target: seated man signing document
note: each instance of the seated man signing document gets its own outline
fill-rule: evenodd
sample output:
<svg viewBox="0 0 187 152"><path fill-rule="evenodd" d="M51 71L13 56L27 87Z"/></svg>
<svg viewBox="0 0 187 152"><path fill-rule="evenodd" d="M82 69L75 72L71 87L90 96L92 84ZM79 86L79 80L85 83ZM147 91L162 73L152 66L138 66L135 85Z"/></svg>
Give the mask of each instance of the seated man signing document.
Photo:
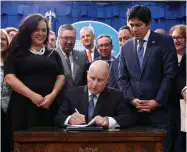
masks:
<svg viewBox="0 0 187 152"><path fill-rule="evenodd" d="M54 119L56 126L71 125L79 125L84 124L90 122L94 118L95 125L105 127L103 128L127 127L131 126L135 121L129 107L126 103L122 94L118 90L111 88L106 87L109 77L109 67L107 63L103 61L99 60L92 63L87 74L87 78L88 86L82 86L74 88L68 92L64 101L60 108L58 113Z"/></svg>

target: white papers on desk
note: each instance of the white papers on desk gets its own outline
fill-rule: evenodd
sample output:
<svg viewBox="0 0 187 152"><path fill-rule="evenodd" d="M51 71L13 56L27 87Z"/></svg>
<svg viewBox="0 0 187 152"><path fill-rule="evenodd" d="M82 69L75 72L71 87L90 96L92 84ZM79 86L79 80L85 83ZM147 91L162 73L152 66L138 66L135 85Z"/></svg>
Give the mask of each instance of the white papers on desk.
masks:
<svg viewBox="0 0 187 152"><path fill-rule="evenodd" d="M181 131L183 132L187 132L186 123L187 119L187 115L186 110L187 112L186 108L187 109L186 105L187 107L187 105L183 99L180 99L180 104L181 118Z"/></svg>
<svg viewBox="0 0 187 152"><path fill-rule="evenodd" d="M72 127L85 127L93 125L95 122L96 117L94 117L88 124L76 125L69 125Z"/></svg>

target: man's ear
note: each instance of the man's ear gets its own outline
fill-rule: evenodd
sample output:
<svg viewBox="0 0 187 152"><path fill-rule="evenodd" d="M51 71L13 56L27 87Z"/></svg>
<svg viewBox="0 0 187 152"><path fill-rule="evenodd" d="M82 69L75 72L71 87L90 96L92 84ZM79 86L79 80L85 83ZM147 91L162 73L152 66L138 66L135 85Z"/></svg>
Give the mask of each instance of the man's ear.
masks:
<svg viewBox="0 0 187 152"><path fill-rule="evenodd" d="M106 79L106 84L108 84L109 80L109 74Z"/></svg>

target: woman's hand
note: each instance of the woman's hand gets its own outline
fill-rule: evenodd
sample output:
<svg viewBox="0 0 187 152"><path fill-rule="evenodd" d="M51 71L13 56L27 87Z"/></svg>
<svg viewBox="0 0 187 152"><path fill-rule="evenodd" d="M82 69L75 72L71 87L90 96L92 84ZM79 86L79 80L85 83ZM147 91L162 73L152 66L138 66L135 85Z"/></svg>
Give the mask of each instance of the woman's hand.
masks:
<svg viewBox="0 0 187 152"><path fill-rule="evenodd" d="M56 96L55 95L51 93L51 94L46 95L43 100L41 104L39 106L46 109L50 109L49 108L55 99Z"/></svg>
<svg viewBox="0 0 187 152"><path fill-rule="evenodd" d="M36 94L32 95L31 100L37 107L40 107L40 105L43 101L44 99L40 94L34 93Z"/></svg>

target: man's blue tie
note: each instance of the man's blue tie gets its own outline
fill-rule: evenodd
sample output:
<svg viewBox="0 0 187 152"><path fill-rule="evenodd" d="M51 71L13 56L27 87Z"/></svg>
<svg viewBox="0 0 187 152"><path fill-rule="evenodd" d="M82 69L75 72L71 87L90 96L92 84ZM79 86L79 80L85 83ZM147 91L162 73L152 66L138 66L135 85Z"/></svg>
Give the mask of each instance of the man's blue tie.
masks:
<svg viewBox="0 0 187 152"><path fill-rule="evenodd" d="M142 71L143 60L144 50L143 43L144 45L145 40L140 40L139 43L137 52L139 61L140 69Z"/></svg>
<svg viewBox="0 0 187 152"><path fill-rule="evenodd" d="M95 96L93 94L92 96L91 94L90 99L88 106L88 123L91 119L92 121L92 117L94 112L94 100Z"/></svg>

